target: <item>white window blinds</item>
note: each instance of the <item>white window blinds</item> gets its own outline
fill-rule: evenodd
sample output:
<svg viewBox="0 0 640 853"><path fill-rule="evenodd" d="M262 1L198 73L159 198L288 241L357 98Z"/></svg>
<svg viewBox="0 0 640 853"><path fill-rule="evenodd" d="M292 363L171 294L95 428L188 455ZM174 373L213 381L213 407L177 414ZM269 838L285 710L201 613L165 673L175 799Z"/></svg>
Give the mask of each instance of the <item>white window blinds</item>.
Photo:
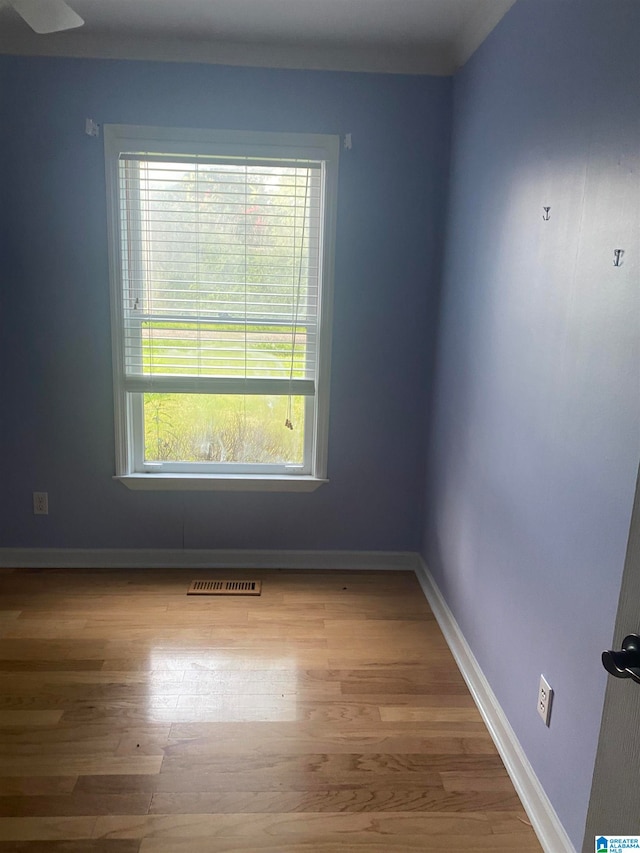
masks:
<svg viewBox="0 0 640 853"><path fill-rule="evenodd" d="M118 168L121 270L122 354L124 389L132 392L144 391L314 395L316 382L322 223L322 162L128 153L120 153Z"/></svg>

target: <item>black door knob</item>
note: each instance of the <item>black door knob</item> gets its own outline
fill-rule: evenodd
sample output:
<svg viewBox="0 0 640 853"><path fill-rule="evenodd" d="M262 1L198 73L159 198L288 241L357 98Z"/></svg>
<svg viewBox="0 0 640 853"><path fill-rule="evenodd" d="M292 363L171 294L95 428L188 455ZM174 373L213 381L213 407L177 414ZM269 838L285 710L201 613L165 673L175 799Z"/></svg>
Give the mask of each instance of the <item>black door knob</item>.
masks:
<svg viewBox="0 0 640 853"><path fill-rule="evenodd" d="M618 651L604 651L602 654L602 662L605 669L611 674L619 678L632 678L635 682L640 683L640 636L635 634L626 636L622 644L622 650Z"/></svg>

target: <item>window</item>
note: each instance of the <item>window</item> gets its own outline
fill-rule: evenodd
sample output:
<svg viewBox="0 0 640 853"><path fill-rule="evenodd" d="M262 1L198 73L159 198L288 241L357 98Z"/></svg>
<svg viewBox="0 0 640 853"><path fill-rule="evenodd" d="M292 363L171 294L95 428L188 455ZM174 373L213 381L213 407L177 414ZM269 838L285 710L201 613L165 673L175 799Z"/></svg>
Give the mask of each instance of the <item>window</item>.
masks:
<svg viewBox="0 0 640 853"><path fill-rule="evenodd" d="M109 214L116 433L116 476L133 488L229 488L313 490L326 478L333 249L339 139L333 136L204 131L108 125L104 127Z"/></svg>

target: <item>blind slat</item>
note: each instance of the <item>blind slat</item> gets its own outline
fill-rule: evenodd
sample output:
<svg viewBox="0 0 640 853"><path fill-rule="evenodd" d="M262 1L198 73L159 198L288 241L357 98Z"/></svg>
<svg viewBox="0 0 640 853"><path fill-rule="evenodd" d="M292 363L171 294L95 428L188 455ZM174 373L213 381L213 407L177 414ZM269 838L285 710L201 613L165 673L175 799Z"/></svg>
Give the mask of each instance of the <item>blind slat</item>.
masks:
<svg viewBox="0 0 640 853"><path fill-rule="evenodd" d="M271 173L273 169L301 169L318 170L322 167L318 161L295 159L286 160L279 158L233 157L209 156L202 154L188 154L182 155L169 153L165 154L150 153L144 152L120 152L119 159L121 163L159 163L170 169L192 165L198 165L214 169L235 169L247 167L257 174Z"/></svg>
<svg viewBox="0 0 640 853"><path fill-rule="evenodd" d="M254 379L214 377L164 376L151 377L141 376L127 376L124 381L125 390L130 392L197 393L236 394L276 396L312 396L316 393L314 380L286 379Z"/></svg>

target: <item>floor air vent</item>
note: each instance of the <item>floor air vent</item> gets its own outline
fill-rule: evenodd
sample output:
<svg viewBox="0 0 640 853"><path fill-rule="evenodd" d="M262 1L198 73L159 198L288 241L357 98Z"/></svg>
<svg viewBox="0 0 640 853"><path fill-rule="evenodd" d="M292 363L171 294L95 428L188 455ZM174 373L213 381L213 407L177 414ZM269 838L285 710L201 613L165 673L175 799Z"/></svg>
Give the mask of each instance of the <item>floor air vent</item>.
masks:
<svg viewBox="0 0 640 853"><path fill-rule="evenodd" d="M261 581L257 580L196 580L191 583L187 593L189 595L261 595Z"/></svg>

